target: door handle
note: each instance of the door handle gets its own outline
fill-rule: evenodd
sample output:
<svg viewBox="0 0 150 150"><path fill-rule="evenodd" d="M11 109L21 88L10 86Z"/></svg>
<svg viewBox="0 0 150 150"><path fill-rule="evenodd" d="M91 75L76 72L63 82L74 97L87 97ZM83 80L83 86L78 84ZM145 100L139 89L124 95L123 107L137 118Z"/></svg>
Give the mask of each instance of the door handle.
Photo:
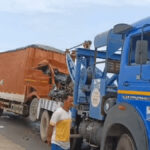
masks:
<svg viewBox="0 0 150 150"><path fill-rule="evenodd" d="M129 83L130 82L126 81L122 84L125 86L129 86Z"/></svg>

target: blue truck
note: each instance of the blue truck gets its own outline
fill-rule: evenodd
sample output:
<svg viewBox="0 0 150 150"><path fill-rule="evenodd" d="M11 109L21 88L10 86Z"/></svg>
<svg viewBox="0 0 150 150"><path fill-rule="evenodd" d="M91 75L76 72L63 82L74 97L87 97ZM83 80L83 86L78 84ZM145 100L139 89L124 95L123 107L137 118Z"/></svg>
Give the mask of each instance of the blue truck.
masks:
<svg viewBox="0 0 150 150"><path fill-rule="evenodd" d="M71 58L69 52L66 57L69 71L74 85L74 103L75 107L73 110L73 121L74 133L78 133L82 138L76 140L77 143L74 146L73 150L80 150L80 141L85 141L90 145L91 149L110 150L150 150L150 77L150 18L146 18L131 25L125 24L118 24L108 31L97 35L94 40L94 45L95 49L93 50L85 48L76 48L76 61L74 62Z"/></svg>

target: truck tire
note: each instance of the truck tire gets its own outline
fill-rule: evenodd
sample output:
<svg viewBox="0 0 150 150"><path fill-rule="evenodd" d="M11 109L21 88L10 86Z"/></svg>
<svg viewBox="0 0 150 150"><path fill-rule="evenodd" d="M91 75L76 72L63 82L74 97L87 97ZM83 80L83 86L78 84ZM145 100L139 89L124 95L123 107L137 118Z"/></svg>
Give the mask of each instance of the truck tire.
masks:
<svg viewBox="0 0 150 150"><path fill-rule="evenodd" d="M3 113L3 109L0 109L0 117Z"/></svg>
<svg viewBox="0 0 150 150"><path fill-rule="evenodd" d="M40 133L41 139L42 141L46 142L47 138L47 134L48 126L49 126L50 116L47 110L44 110L41 117L40 129Z"/></svg>
<svg viewBox="0 0 150 150"><path fill-rule="evenodd" d="M37 116L38 102L39 102L37 98L34 98L31 103L30 105L29 114L29 119L34 122L37 120Z"/></svg>
<svg viewBox="0 0 150 150"><path fill-rule="evenodd" d="M120 138L118 144L117 145L117 149L115 150L136 150L134 142L132 138L127 134L123 134Z"/></svg>

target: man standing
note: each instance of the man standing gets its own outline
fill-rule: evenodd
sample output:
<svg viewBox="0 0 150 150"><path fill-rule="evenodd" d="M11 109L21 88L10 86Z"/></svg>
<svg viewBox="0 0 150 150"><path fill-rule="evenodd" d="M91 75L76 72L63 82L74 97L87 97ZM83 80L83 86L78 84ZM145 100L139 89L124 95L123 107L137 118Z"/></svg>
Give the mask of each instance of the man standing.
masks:
<svg viewBox="0 0 150 150"><path fill-rule="evenodd" d="M71 119L71 113L70 109L73 105L73 97L69 96L66 96L64 99L64 103L62 107L58 108L53 114L51 118L50 123L48 130L48 134L47 139L48 144L51 144L51 150L69 150L70 148L70 137Z"/></svg>

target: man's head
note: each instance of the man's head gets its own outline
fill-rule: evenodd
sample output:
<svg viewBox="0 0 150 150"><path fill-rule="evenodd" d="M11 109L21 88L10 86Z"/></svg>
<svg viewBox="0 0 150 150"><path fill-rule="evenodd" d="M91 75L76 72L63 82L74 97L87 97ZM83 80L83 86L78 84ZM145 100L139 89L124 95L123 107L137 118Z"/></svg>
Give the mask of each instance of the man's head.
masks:
<svg viewBox="0 0 150 150"><path fill-rule="evenodd" d="M64 104L63 108L67 110L69 110L72 106L73 108L73 97L71 96L66 96L64 99L63 104L64 102Z"/></svg>

